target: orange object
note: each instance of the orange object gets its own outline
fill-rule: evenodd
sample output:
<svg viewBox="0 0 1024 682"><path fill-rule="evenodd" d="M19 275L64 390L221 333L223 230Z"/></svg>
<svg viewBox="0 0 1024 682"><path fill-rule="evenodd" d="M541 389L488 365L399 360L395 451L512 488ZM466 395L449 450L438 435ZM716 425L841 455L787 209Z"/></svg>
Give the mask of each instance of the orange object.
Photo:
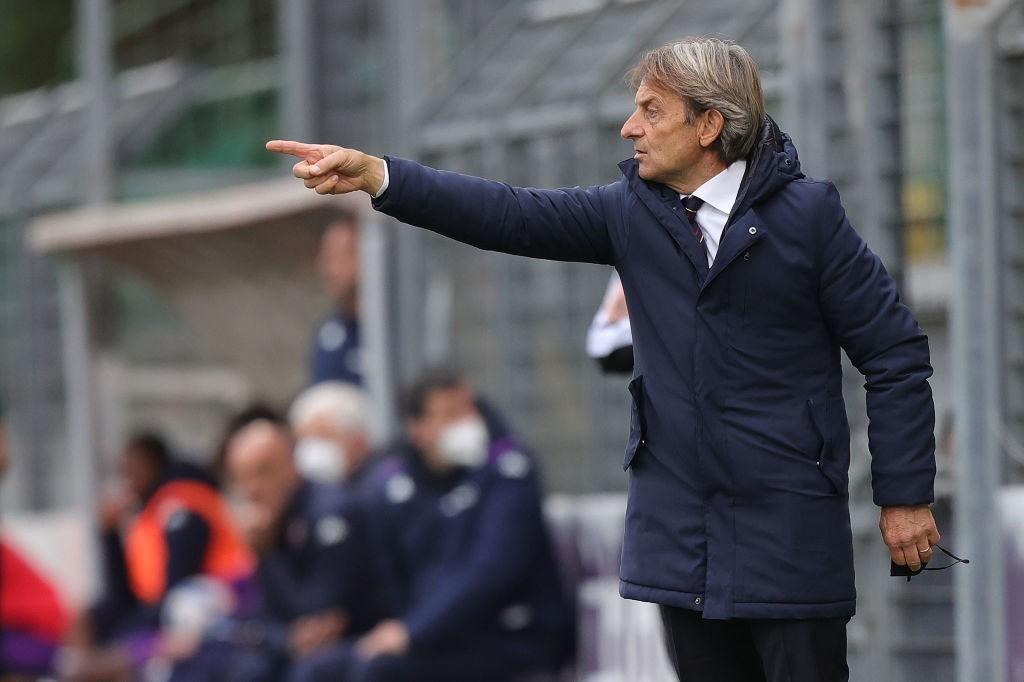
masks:
<svg viewBox="0 0 1024 682"><path fill-rule="evenodd" d="M125 544L125 557L131 589L140 601L154 605L162 599L167 589L166 574L168 551L165 536L165 527L171 516L177 511L186 510L200 516L210 528L210 538L202 568L204 575L229 581L241 578L251 573L254 565L253 557L233 522L226 504L218 492L207 484L189 480L172 480L158 489L129 530Z"/></svg>
<svg viewBox="0 0 1024 682"><path fill-rule="evenodd" d="M67 631L69 624L69 615L55 588L7 542L0 541L0 625L3 629L32 634L50 642L59 642Z"/></svg>

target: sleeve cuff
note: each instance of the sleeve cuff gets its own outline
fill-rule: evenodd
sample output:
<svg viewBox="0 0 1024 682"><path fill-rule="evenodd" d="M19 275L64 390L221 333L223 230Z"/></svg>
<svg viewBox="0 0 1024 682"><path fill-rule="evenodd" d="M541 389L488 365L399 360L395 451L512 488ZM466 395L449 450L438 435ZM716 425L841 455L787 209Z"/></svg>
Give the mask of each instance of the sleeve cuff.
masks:
<svg viewBox="0 0 1024 682"><path fill-rule="evenodd" d="M383 160L383 181L378 191L372 195L373 199L380 199L387 190L390 184L389 169L389 165L388 161L385 157Z"/></svg>

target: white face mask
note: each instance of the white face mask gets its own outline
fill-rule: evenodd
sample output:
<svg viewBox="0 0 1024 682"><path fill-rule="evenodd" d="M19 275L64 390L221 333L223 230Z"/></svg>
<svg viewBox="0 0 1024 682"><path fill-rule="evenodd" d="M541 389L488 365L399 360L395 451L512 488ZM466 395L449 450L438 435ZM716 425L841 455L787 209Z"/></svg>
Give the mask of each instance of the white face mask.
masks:
<svg viewBox="0 0 1024 682"><path fill-rule="evenodd" d="M442 431L438 443L438 451L443 460L451 465L474 468L480 465L486 460L489 443L489 434L484 420L479 415L462 419L449 425Z"/></svg>
<svg viewBox="0 0 1024 682"><path fill-rule="evenodd" d="M348 464L346 454L338 444L330 440L309 437L299 440L295 448L295 460L297 469L304 478L318 483L337 483L346 479L348 471Z"/></svg>

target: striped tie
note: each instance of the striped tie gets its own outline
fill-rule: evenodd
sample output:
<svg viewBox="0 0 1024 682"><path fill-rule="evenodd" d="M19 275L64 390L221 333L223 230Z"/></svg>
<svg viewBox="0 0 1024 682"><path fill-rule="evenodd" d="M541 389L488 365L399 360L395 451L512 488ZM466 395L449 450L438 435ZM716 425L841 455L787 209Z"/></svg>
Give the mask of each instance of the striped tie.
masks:
<svg viewBox="0 0 1024 682"><path fill-rule="evenodd" d="M699 243L703 244L704 240L704 235L696 219L697 213L704 202L701 198L691 195L683 199L683 205L689 220L693 229L693 235L697 238Z"/></svg>

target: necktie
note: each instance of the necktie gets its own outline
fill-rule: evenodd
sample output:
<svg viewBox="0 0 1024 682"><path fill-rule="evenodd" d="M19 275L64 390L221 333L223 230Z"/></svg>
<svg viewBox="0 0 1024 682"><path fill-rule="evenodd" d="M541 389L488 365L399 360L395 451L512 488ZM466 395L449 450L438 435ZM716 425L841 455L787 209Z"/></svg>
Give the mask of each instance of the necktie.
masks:
<svg viewBox="0 0 1024 682"><path fill-rule="evenodd" d="M704 240L704 235L696 219L697 213L704 201L698 197L691 195L683 199L683 205L689 220L693 229L693 235L697 238L699 243L703 244Z"/></svg>

